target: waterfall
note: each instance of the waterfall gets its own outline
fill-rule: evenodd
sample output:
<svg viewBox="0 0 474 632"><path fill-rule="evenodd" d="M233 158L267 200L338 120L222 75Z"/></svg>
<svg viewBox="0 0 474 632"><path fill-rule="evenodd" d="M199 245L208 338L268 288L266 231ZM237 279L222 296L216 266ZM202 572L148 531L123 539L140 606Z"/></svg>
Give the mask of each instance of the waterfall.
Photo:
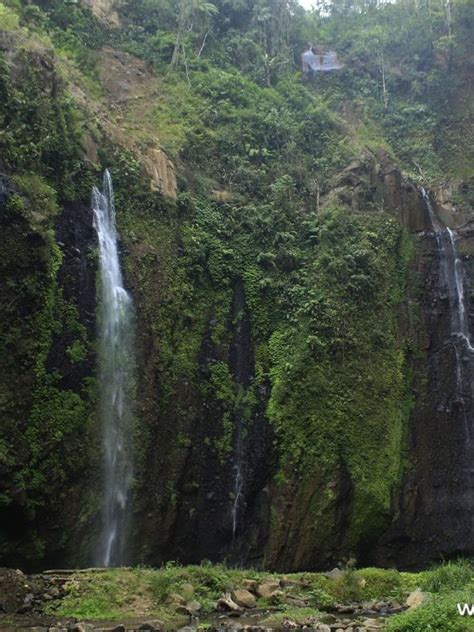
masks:
<svg viewBox="0 0 474 632"><path fill-rule="evenodd" d="M421 192L427 208L436 240L440 263L441 281L447 290L449 303L450 325L450 338L454 347L456 367L456 398L461 405L466 431L466 437L470 442L470 431L466 416L466 409L464 404L463 385L468 378L471 392L473 388L470 369L471 362L469 362L469 375L466 376L466 370L463 364L463 353L467 352L470 356L474 351L469 332L468 313L464 288L464 268L456 247L457 233L441 223L436 216L429 195L422 187Z"/></svg>
<svg viewBox="0 0 474 632"><path fill-rule="evenodd" d="M94 226L97 232L100 254L100 302L99 319L100 327L99 372L100 407L103 443L103 466L104 480L102 512L102 530L96 560L97 565L106 567L122 565L124 561L129 507L129 498L132 475L131 447L133 383L133 306L130 296L124 288L119 260L113 188L110 174L107 170L104 175L102 192L95 186L92 193L92 204L94 216Z"/></svg>
<svg viewBox="0 0 474 632"><path fill-rule="evenodd" d="M240 505L242 498L244 481L242 467L242 443L239 431L239 436L237 440L237 448L235 458L236 462L233 468L234 474L234 480L233 501L231 514L232 516L232 538L235 539L237 532Z"/></svg>
<svg viewBox="0 0 474 632"><path fill-rule="evenodd" d="M237 394L235 407L233 415L234 427L231 494L232 503L230 509L230 514L232 530L232 542L235 542L238 533L241 529L245 514L246 506L246 495L248 488L248 476L249 472L247 450L248 430L246 426L244 398L246 393L252 382L254 370L254 364L251 339L251 324L246 309L245 289L242 280L237 279L234 286L231 314L233 332L230 353L230 365L233 378L237 386Z"/></svg>

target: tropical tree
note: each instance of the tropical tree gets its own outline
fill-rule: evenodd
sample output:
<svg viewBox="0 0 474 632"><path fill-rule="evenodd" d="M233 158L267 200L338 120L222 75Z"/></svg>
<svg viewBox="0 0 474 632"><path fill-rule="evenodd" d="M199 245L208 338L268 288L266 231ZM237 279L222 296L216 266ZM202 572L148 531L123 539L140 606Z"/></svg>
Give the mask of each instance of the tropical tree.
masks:
<svg viewBox="0 0 474 632"><path fill-rule="evenodd" d="M195 28L205 26L202 30L204 34L198 55L204 47L209 29L210 20L218 13L217 7L213 4L204 0L178 0L177 29L175 43L171 63L172 68L177 65L182 54L185 61L186 57L184 46L184 40L187 34L192 33Z"/></svg>

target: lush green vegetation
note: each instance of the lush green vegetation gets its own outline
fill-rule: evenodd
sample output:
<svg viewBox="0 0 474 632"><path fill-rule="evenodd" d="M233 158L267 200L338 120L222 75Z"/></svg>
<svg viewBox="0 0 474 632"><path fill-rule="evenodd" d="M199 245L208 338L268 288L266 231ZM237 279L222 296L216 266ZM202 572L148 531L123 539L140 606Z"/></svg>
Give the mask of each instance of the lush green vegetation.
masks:
<svg viewBox="0 0 474 632"><path fill-rule="evenodd" d="M427 602L418 608L396 616L389 620L385 629L388 632L423 632L427 630L431 630L435 632L470 632L474 627L468 617L461 617L458 612L457 607L458 603L465 603L472 604L473 594L473 590L465 590L441 595L429 596Z"/></svg>
<svg viewBox="0 0 474 632"><path fill-rule="evenodd" d="M395 600L403 605L409 593L418 588L423 588L423 603L400 614L390 617L385 628L388 632L443 632L447 631L466 632L472 629L467 618L460 617L457 611L456 603L471 603L473 598L472 583L472 567L465 561L442 564L422 573L399 573L394 570L370 569L348 569L336 579L330 579L322 574L302 573L283 576L253 571L232 570L222 566L207 565L184 567L170 564L161 569L112 570L100 573L79 573L72 577L68 585L67 595L58 607L53 607L51 611L60 616L74 616L84 619L114 620L146 615L170 624L177 624L183 616L179 612L180 603L198 600L204 617L214 611L216 601L224 594L242 587L244 580L254 580L258 582L286 580L285 587L271 600L257 599L257 608L268 611L261 625L280 626L285 620L303 624L321 616L322 612L330 612L335 603L349 603L354 601ZM292 597L306 601L309 605L303 608L291 605ZM442 577L442 585L437 582Z"/></svg>
<svg viewBox="0 0 474 632"><path fill-rule="evenodd" d="M403 599L420 578L415 574L401 574L396 571L386 571L378 569L349 570L335 580L318 573L301 573L282 576L249 570L237 570L218 565L182 566L171 563L160 569L119 569L101 572L80 572L73 576L68 584L66 597L56 606L51 606L50 610L58 615L95 619L115 619L136 615L142 605L139 615L148 614L169 621L177 621L183 616L179 611L179 604L198 600L203 615L208 615L215 611L215 604L220 597L242 587L245 579L261 583L269 581L278 582L283 578L287 583L274 598L266 599L258 597L256 607L264 611L269 608L275 612L270 616L273 624L285 618L300 620L309 616L316 616L321 610L330 610L335 603L347 603L356 599ZM286 599L299 597L311 605L305 608L295 608ZM355 585L359 592L355 596L354 589Z"/></svg>
<svg viewBox="0 0 474 632"><path fill-rule="evenodd" d="M136 458L136 495L152 499L151 521L173 524L167 513L180 507L184 467L191 469L189 516L199 512L206 501L193 469L214 458L223 470L234 449L234 422L238 415L247 436L262 413L272 430L271 478L272 498L280 503L287 493L297 499L288 517L274 513L264 563L273 564L281 537L312 551L323 550L336 525L338 487L346 481L351 495L344 552L355 552L376 539L391 520L391 498L403 471L407 422L412 403L408 363L410 343L398 317L408 286L417 283L408 273L414 254L410 236L371 188L380 157L400 164L413 179L431 183L472 178L472 149L468 143L472 103L466 79L473 70L469 49L474 13L468 0L456 0L448 16L441 1L399 2L375 8L372 3L333 3L327 14L306 14L295 2L282 0L191 2L144 0L122 3L119 27L110 28L81 6L53 0L34 3L6 0L0 4L0 28L8 33L8 54L0 56L0 150L2 167L15 186L1 218L5 246L1 273L9 281L2 292L0 389L6 420L0 431L1 505L22 524L21 559L39 560L53 545L66 547L61 502L82 508L78 523L94 534L95 489L86 491L86 477L98 474L94 418L93 343L80 314L56 231L69 204L86 205L98 172L109 166L116 185L127 281L136 296L142 364ZM143 73L156 92L145 94L147 103L118 94L117 104L100 83L105 45L145 60ZM159 142L178 167L178 198L170 201L150 191L142 163L147 150ZM346 66L341 72L304 84L298 71L299 54L307 39L335 48ZM250 320L251 378L243 385L233 373L230 359L234 333L243 310ZM358 213L330 196L342 171L351 165L362 173L356 185L365 192ZM177 569L150 576L150 590L163 591L178 580ZM14 534L4 532L0 548L8 560L18 546ZM96 165L84 159L85 138L100 144ZM232 576L225 571L220 581L197 594L205 602ZM400 575L381 574L393 594L404 588ZM379 592L356 582L351 589L361 599L376 597ZM237 287L242 287L246 305L237 314L232 306ZM100 594L80 613L104 612ZM64 346L60 368L50 361L57 344ZM145 542L139 555L153 560L153 543ZM52 497L56 512L50 524L45 517ZM445 583L444 568L427 581ZM468 207L468 193L459 193L459 208ZM304 534L288 529L288 521L303 525ZM68 386L72 366L80 378ZM87 243L89 261L95 260L92 244ZM361 154L375 158L371 168ZM209 422L198 436L196 426ZM202 443L192 452L196 435Z"/></svg>
<svg viewBox="0 0 474 632"><path fill-rule="evenodd" d="M402 613L389 617L384 630L391 632L468 632L473 629L468 617L458 616L457 603L472 603L474 593L472 589L472 566L465 560L440 564L423 573L400 573L394 570L348 568L334 580L317 573L299 573L284 576L253 571L234 570L221 566L206 565L183 567L171 563L161 569L118 569L99 573L81 572L72 577L67 586L67 595L58 606L50 606L49 610L59 616L104 620L122 620L139 616L155 617L168 625L177 625L182 619L178 605L196 600L201 606L201 615L204 619L214 611L216 601L224 594L242 587L246 579L258 582L286 580L285 586L270 600L258 598L256 608L267 611L261 624L267 626L280 626L285 621L303 624L321 617L324 612L330 612L335 604L366 601L393 600L403 604L410 593L416 589L423 588L423 603ZM291 605L291 598L305 601L308 605L304 607Z"/></svg>
<svg viewBox="0 0 474 632"><path fill-rule="evenodd" d="M471 604L474 598L473 581L473 567L469 561L462 559L441 564L419 575L417 579L417 586L422 589L424 597L423 603L418 607L395 616L388 621L386 628L387 632L424 632L425 630L459 632L468 632L474 629L469 617L461 617L457 608L457 604Z"/></svg>

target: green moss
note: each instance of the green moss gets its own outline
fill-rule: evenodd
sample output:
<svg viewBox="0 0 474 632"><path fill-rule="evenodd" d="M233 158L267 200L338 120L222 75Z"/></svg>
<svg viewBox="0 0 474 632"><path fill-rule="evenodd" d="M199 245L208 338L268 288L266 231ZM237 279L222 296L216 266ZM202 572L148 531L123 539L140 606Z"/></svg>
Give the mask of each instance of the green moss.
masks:
<svg viewBox="0 0 474 632"><path fill-rule="evenodd" d="M379 532L389 512L391 491L400 478L402 442L409 412L409 398L405 381L404 353L396 341L397 324L393 316L395 306L403 293L406 280L400 270L404 269L405 249L400 250L400 230L391 219L372 215L353 216L337 212L320 218L315 227L318 242L308 269L301 277L297 303L293 308L289 327L275 331L270 341L272 392L268 411L279 438L282 470L293 466L305 471L305 479L331 476L338 464L346 467L354 484L351 534L353 544Z"/></svg>

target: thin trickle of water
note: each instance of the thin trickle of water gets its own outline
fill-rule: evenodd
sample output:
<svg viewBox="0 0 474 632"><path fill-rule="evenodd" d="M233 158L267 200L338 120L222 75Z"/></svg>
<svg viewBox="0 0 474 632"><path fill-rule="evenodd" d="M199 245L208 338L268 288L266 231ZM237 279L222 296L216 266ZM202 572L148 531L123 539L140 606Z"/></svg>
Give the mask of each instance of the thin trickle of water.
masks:
<svg viewBox="0 0 474 632"><path fill-rule="evenodd" d="M113 189L110 173L105 171L102 192L95 186L92 193L92 205L94 216L94 226L97 232L100 254L100 319L99 379L100 405L104 452L103 459L104 483L102 515L102 531L96 559L97 566L120 566L125 561L127 528L129 509L129 495L132 478L131 442L134 356L133 349L133 305L129 295L123 286L117 243L116 216Z"/></svg>
<svg viewBox="0 0 474 632"><path fill-rule="evenodd" d="M249 359L248 339L250 334L245 312L245 296L243 284L240 282L235 285L232 311L235 329L233 338L231 354L231 365L234 378L238 385L238 403L234 412L234 426L235 430L233 448L233 460L232 475L233 479L231 512L232 536L233 543L242 525L245 508L245 493L247 469L246 464L246 435L244 415L244 408L242 399L248 386L252 368Z"/></svg>
<svg viewBox="0 0 474 632"><path fill-rule="evenodd" d="M243 478L242 468L240 455L236 464L234 467L234 496L232 508L232 536L234 540L237 532L240 503L242 496L244 479Z"/></svg>
<svg viewBox="0 0 474 632"><path fill-rule="evenodd" d="M455 292L455 301L457 304L457 309L452 310L452 314L453 318L451 323L452 333L459 336L470 352L474 352L474 348L471 343L464 290L464 271L462 262L458 254L455 244L455 233L447 227L446 230L449 236L452 254Z"/></svg>
<svg viewBox="0 0 474 632"><path fill-rule="evenodd" d="M466 375L466 369L463 364L463 352L470 354L474 352L474 348L471 342L464 286L464 268L456 247L457 234L448 227L441 224L435 213L429 196L423 187L421 191L427 208L436 240L440 263L441 280L447 290L449 302L450 318L450 335L455 352L456 366L456 395L461 408L466 429L466 438L470 441L470 428L467 419L463 393L465 382L469 380L471 392L473 387L471 376L471 367L467 367L470 375Z"/></svg>

